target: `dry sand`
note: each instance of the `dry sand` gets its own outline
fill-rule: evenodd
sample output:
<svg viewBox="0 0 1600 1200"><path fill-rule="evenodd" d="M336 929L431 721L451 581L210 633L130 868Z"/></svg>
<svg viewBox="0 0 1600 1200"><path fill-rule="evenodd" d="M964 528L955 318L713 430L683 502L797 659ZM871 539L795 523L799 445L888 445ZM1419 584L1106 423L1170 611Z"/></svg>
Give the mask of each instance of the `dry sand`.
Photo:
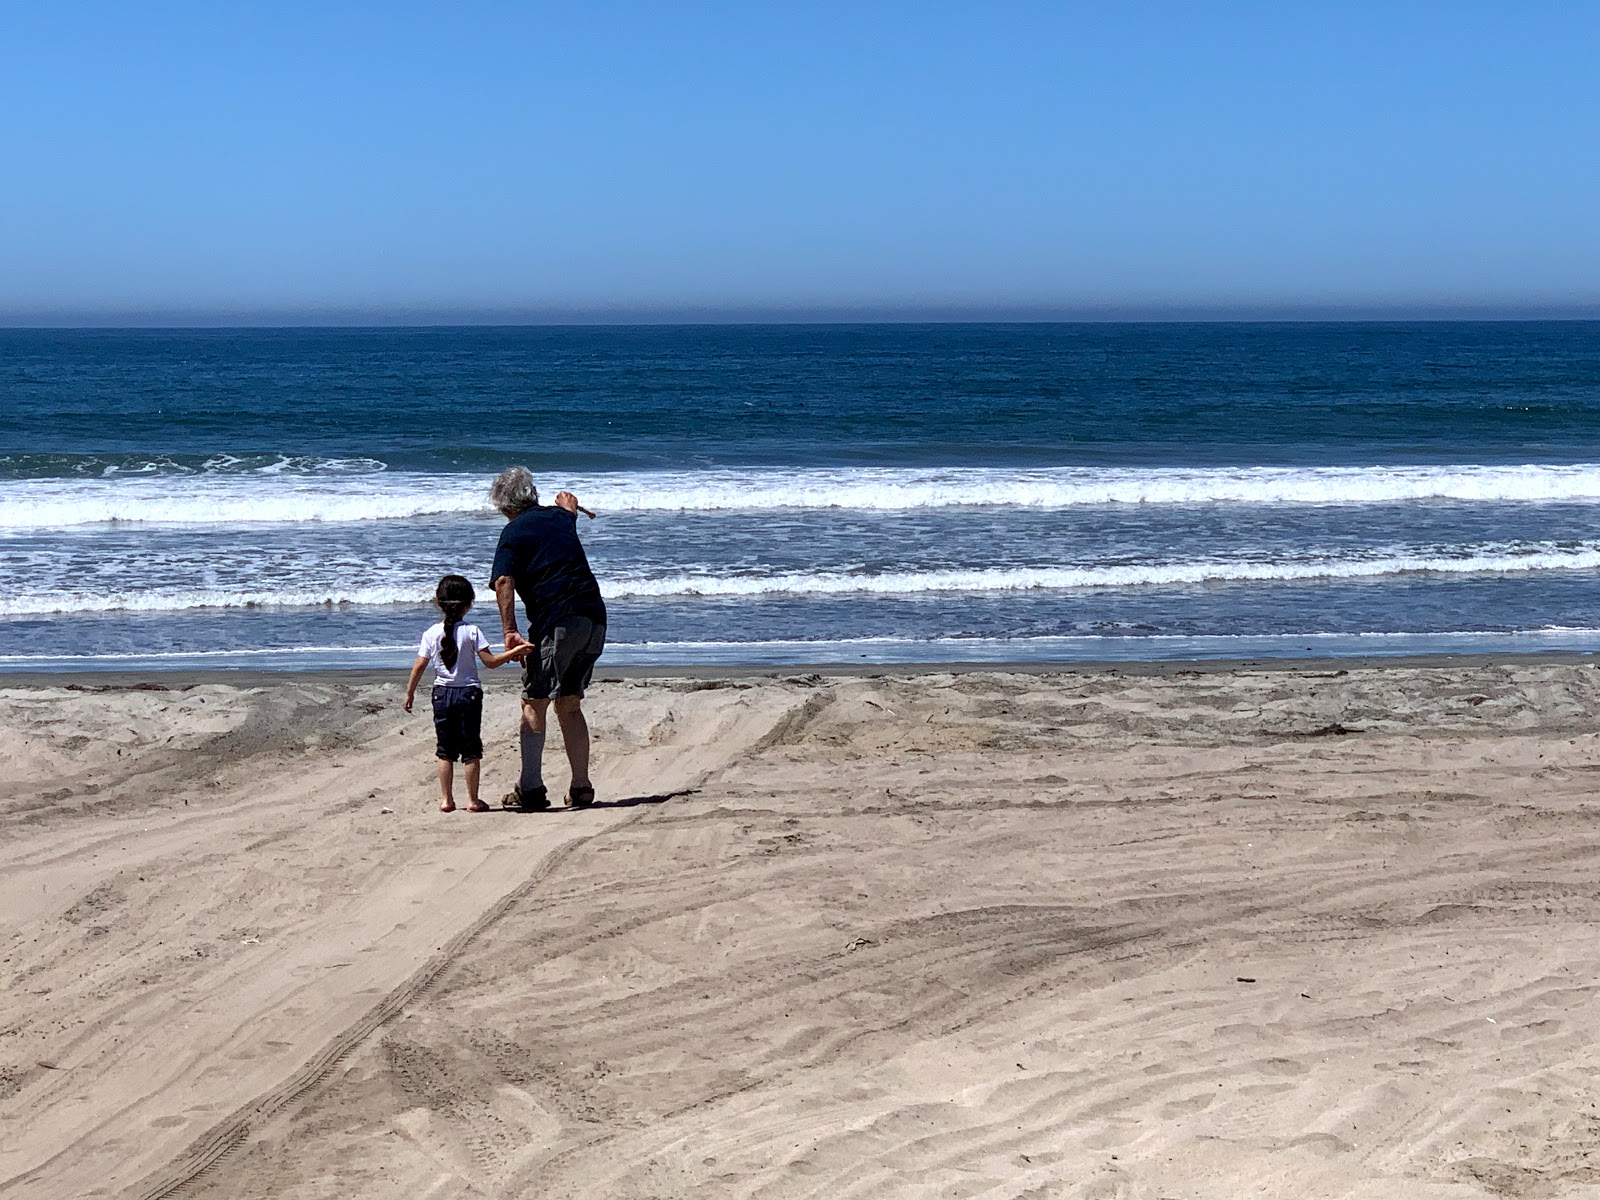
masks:
<svg viewBox="0 0 1600 1200"><path fill-rule="evenodd" d="M770 1197L1397 1198L1600 1195L1600 804L1599 669L1582 662L1477 662L1372 667L634 680L599 684L590 697L603 809L524 816L435 813L428 720L399 713L399 679L352 676L80 690L38 683L0 688L0 1197ZM493 681L485 791L498 795L513 770L514 695Z"/></svg>

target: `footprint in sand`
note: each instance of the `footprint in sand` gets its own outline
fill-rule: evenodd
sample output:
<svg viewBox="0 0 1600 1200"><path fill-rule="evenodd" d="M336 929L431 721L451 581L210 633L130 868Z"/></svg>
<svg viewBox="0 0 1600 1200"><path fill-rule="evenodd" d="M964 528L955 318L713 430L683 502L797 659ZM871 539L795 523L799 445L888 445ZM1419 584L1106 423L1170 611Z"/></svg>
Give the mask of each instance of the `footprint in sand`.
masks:
<svg viewBox="0 0 1600 1200"><path fill-rule="evenodd" d="M1250 1097L1280 1094L1284 1092L1294 1090L1295 1085L1287 1083L1273 1083L1271 1084L1256 1084L1244 1085L1239 1089L1240 1095Z"/></svg>
<svg viewBox="0 0 1600 1200"><path fill-rule="evenodd" d="M1320 1133L1313 1133L1286 1140L1280 1143L1277 1148L1286 1149L1305 1149L1329 1157L1350 1152L1355 1148L1348 1142L1332 1134Z"/></svg>
<svg viewBox="0 0 1600 1200"><path fill-rule="evenodd" d="M1188 1098L1171 1102L1165 1105L1162 1110L1163 1118L1170 1119L1194 1114L1202 1111L1209 1107L1215 1099L1214 1095L1202 1093Z"/></svg>
<svg viewBox="0 0 1600 1200"><path fill-rule="evenodd" d="M1290 1077L1300 1076L1308 1073L1309 1067L1295 1060L1280 1057L1265 1060L1257 1064L1257 1068L1262 1074Z"/></svg>

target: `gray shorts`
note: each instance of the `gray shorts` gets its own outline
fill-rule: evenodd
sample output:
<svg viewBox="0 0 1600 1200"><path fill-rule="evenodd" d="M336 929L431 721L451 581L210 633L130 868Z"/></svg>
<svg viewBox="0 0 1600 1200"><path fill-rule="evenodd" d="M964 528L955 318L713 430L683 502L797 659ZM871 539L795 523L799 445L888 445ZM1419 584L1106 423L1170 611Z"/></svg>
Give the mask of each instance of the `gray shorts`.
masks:
<svg viewBox="0 0 1600 1200"><path fill-rule="evenodd" d="M582 697L591 681L594 666L604 649L606 626L582 617L567 617L558 622L541 640L536 651L524 661L523 698L541 700L562 697Z"/></svg>

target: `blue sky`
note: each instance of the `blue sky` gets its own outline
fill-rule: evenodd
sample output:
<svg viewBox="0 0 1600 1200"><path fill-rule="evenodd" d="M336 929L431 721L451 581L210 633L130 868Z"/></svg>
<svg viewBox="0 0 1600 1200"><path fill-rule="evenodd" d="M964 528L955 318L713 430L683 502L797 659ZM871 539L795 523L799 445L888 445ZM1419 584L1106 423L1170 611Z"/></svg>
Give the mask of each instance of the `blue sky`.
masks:
<svg viewBox="0 0 1600 1200"><path fill-rule="evenodd" d="M0 322L291 321L1362 315L1600 315L1599 5L1588 3L869 3L297 4L0 3Z"/></svg>

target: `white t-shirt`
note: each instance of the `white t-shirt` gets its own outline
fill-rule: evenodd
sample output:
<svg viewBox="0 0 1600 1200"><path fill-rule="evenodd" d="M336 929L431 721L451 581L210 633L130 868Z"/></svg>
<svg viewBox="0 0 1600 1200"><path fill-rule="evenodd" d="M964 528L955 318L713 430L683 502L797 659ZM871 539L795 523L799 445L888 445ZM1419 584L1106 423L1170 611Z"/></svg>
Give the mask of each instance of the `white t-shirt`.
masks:
<svg viewBox="0 0 1600 1200"><path fill-rule="evenodd" d="M446 667L439 654L444 634L444 626L442 621L429 627L423 635L418 650L418 656L431 660L435 675L434 684L444 686L470 686L481 685L478 670L478 651L490 647L480 629L474 625L458 622L453 631L458 650L458 657L453 670Z"/></svg>

